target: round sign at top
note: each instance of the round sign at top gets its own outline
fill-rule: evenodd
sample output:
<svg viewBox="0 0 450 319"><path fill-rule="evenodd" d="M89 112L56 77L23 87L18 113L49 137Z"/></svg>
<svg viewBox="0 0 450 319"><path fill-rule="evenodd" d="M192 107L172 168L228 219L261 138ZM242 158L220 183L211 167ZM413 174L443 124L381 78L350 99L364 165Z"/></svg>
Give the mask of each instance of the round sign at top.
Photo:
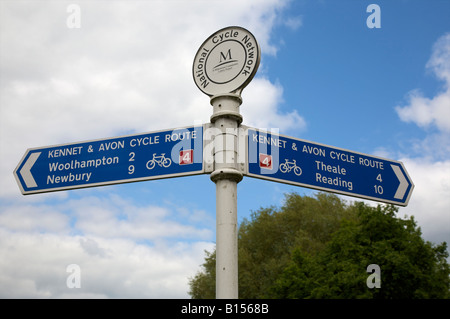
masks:
<svg viewBox="0 0 450 319"><path fill-rule="evenodd" d="M193 65L193 75L195 83L201 91L210 96L229 93L236 93L240 94L242 90L253 78L258 68L260 61L260 48L253 34L241 27L227 27L216 32L209 37L201 46L196 54Z"/></svg>

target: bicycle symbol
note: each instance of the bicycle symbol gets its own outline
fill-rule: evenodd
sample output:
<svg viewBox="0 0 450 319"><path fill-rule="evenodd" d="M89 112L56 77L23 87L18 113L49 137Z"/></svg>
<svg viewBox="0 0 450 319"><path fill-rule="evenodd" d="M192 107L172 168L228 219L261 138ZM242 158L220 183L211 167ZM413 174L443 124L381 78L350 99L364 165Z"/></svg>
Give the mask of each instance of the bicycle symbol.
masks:
<svg viewBox="0 0 450 319"><path fill-rule="evenodd" d="M288 159L285 159L285 163L280 164L279 168L282 173L286 173L291 171L294 170L294 173L298 176L300 176L302 173L302 169L298 166L296 164L296 160L294 160L291 162L288 161Z"/></svg>
<svg viewBox="0 0 450 319"><path fill-rule="evenodd" d="M160 154L162 155L156 156L156 153L154 153L153 156L153 158L146 163L146 168L150 170L154 168L157 163L160 167L168 168L172 163L171 159L165 157L165 153Z"/></svg>

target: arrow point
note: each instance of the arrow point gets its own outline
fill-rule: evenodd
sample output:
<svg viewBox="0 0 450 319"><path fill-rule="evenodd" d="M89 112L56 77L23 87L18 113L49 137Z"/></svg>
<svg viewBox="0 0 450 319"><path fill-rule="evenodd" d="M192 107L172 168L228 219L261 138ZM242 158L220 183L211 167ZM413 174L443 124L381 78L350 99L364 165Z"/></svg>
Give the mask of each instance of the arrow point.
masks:
<svg viewBox="0 0 450 319"><path fill-rule="evenodd" d="M20 171L20 173L27 187L30 188L36 187L38 186L31 173L31 169L40 155L41 153L42 152L37 152L31 154L28 159L23 166Z"/></svg>
<svg viewBox="0 0 450 319"><path fill-rule="evenodd" d="M409 183L405 176L401 170L399 166L390 164L392 165L391 166L400 183L396 192L394 196L394 198L401 200L404 196L408 187Z"/></svg>

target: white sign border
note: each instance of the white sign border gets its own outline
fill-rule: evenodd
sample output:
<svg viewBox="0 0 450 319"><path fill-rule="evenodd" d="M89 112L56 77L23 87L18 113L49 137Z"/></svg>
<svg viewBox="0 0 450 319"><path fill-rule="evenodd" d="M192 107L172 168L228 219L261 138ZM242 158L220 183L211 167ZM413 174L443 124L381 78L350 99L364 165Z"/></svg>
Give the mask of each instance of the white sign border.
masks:
<svg viewBox="0 0 450 319"><path fill-rule="evenodd" d="M28 148L13 172L14 176L22 194L27 195L43 193L48 193L60 191L79 189L111 185L122 184L152 180L165 179L185 176L189 176L205 174L204 147L204 140L205 124L197 125L181 127L177 127L172 129L163 129L155 131L112 137L104 138L60 144L32 148ZM48 189L43 189L27 191L24 189L21 181L18 175L19 173L19 167L22 166L23 162L30 152L43 149L61 147L72 145L97 142L110 139L126 138L136 136L148 134L154 134L164 132L198 128L202 128L202 168L203 169L189 172L143 177L110 181L88 184L80 185L66 186Z"/></svg>
<svg viewBox="0 0 450 319"><path fill-rule="evenodd" d="M304 187L310 189L328 192L369 200L406 207L408 204L415 186L404 165L403 162L372 155L366 154L359 152L345 149L320 143L310 141L289 136L242 125L241 126L245 131L245 156L246 166L244 175L255 178L265 180L296 186ZM411 189L407 197L404 202L393 201L384 199L337 190L318 186L314 186L297 182L270 177L270 174L265 175L259 174L254 174L249 172L249 156L248 152L249 146L249 139L248 130L252 130L266 134L277 135L277 136L302 142L314 144L320 146L331 148L364 156L371 157L394 163L399 165L402 167L405 174L411 184Z"/></svg>

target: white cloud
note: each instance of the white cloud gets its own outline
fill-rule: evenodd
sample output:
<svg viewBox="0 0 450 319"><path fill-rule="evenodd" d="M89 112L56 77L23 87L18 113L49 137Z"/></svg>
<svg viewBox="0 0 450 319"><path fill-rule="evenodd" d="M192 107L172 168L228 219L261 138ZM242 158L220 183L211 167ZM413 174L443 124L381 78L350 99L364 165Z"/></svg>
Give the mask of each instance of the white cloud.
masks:
<svg viewBox="0 0 450 319"><path fill-rule="evenodd" d="M442 132L450 133L450 45L450 33L447 33L438 39L433 48L433 52L431 57L427 64L427 68L431 70L437 77L445 82L444 87L444 91L432 98L424 97L419 90L413 90L407 95L408 105L402 107L397 105L396 110L398 114L403 121L416 123L419 127L425 127L434 126Z"/></svg>
<svg viewBox="0 0 450 319"><path fill-rule="evenodd" d="M201 215L200 212L178 211L156 206L136 206L129 200L117 195L109 195L105 197L87 197L74 200L62 200L52 205L25 205L15 204L0 209L0 283L1 287L0 298L81 298L85 297L102 298L187 298L188 278L194 276L203 260L205 250L212 250L214 245L213 230L215 224L213 218L207 218L192 224L190 215ZM70 274L66 272L66 267L71 264L79 265L81 269L81 288L67 288L66 280Z"/></svg>
<svg viewBox="0 0 450 319"><path fill-rule="evenodd" d="M286 26L293 30L297 30L298 28L302 26L303 22L301 17L290 17L292 18L287 18L284 22Z"/></svg>
<svg viewBox="0 0 450 319"><path fill-rule="evenodd" d="M148 206L140 207L135 205L130 201L116 195L103 198L95 197L85 197L79 200L70 200L63 204L70 209L76 220L76 226L77 230L88 236L99 236L107 238L126 238L138 240L153 240L167 238L194 238L198 240L213 240L213 234L210 227L215 225L213 219L201 229L190 225L188 215L182 215L165 208L153 206ZM200 226L201 222L196 224Z"/></svg>
<svg viewBox="0 0 450 319"><path fill-rule="evenodd" d="M427 67L431 69L435 73L437 77L447 82L447 88L450 88L450 33L446 33L437 40L433 47L432 55L430 59L427 64Z"/></svg>
<svg viewBox="0 0 450 319"><path fill-rule="evenodd" d="M81 28L69 29L66 23L69 14L66 10L71 1L48 2L2 1L0 37L0 155L3 159L0 169L0 192L1 196L12 196L17 190L11 173L27 148L101 138L137 132L143 132L209 122L212 109L208 98L195 87L191 70L195 52L204 40L217 29L230 25L240 25L254 32L264 54L276 54L277 48L271 43L270 34L275 23L282 23L277 18L289 1L267 0L263 1L216 1L212 4L204 1L117 1L110 3L99 1L80 1L81 17ZM265 79L256 78L244 92L242 110L251 110L251 116L255 115L255 121L267 127L304 127L304 121L296 112L282 113L279 107L282 97L282 87ZM270 93L267 100L261 98L261 89ZM263 110L269 120L262 121L263 115L256 110Z"/></svg>
<svg viewBox="0 0 450 319"><path fill-rule="evenodd" d="M188 278L194 276L203 259L205 249L210 250L214 247L212 243L200 241L192 244L182 243L171 245L158 244L151 246L136 243L126 239L107 239L99 237L63 236L50 234L8 232L0 227L0 257L0 283L1 287L0 298L187 298ZM65 270L70 263L80 266L80 288L69 288L66 283L70 274Z"/></svg>
<svg viewBox="0 0 450 319"><path fill-rule="evenodd" d="M406 122L415 122L418 126L426 128L432 125L436 126L441 131L450 132L450 89L430 99L430 98L424 97L418 90L411 91L408 95L409 105L405 107L397 107L396 110L402 120Z"/></svg>
<svg viewBox="0 0 450 319"><path fill-rule="evenodd" d="M280 17L288 2L276 0L234 1L76 1L81 10L81 28L68 28L66 22L69 15L66 8L74 1L0 1L0 158L0 287L0 298L102 298L127 297L148 298L187 297L188 278L194 275L203 261L204 249L212 250L214 220L203 210L176 207L172 204L161 206L139 205L120 195L83 196L75 197L65 192L28 197L21 196L12 173L27 148L86 140L208 122L212 111L209 99L196 88L191 75L192 62L196 51L203 41L214 31L229 25L239 25L252 31L260 44L263 54L275 55L278 49L271 41L271 30L276 23L283 23ZM279 107L282 100L282 86L257 76L243 92L245 114L266 127L304 127L304 120L295 112L282 112ZM78 264L81 270L81 289L69 289L66 285L68 264ZM287 24L294 29L300 26L299 18L291 18ZM267 100L261 99L261 90L269 92ZM269 121L263 119L258 110L266 112Z"/></svg>
<svg viewBox="0 0 450 319"><path fill-rule="evenodd" d="M436 128L437 132L430 133L422 140L414 140L410 142L410 155L402 154L403 161L415 185L409 206L401 209L402 213L415 216L420 226L426 239L435 242L450 241L448 230L450 219L449 209L450 205L450 75L450 32L439 38L433 47L432 55L426 65L428 69L432 71L437 78L444 81L443 91L430 98L424 97L419 90L413 90L407 94L407 106L397 106L396 110L401 120L414 123L422 128ZM413 154L418 154L415 158Z"/></svg>
<svg viewBox="0 0 450 319"><path fill-rule="evenodd" d="M425 239L436 243L440 243L444 241L449 242L450 239L448 229L448 225L450 225L450 215L449 211L450 203L450 161L431 161L425 158L406 158L401 160L403 161L415 185L409 204L406 208L400 208L400 217L405 214L409 216L413 215L418 224L421 228Z"/></svg>
<svg viewBox="0 0 450 319"><path fill-rule="evenodd" d="M27 232L27 231L48 232L58 233L67 231L69 221L69 217L58 212L58 209L49 205L42 205L36 206L28 204L16 204L18 205L4 207L1 212L0 217L0 227L5 227L12 231Z"/></svg>
<svg viewBox="0 0 450 319"><path fill-rule="evenodd" d="M247 104L244 96L244 103L241 107L241 112L243 115L245 124L258 128L264 128L266 129L277 128L284 132L290 130L302 131L306 129L306 121L298 114L296 110L286 113L280 113L279 106L282 101L283 90L281 86L277 84L273 84L268 80L264 78L256 78L252 83L252 85L245 89L244 93L250 98Z"/></svg>

